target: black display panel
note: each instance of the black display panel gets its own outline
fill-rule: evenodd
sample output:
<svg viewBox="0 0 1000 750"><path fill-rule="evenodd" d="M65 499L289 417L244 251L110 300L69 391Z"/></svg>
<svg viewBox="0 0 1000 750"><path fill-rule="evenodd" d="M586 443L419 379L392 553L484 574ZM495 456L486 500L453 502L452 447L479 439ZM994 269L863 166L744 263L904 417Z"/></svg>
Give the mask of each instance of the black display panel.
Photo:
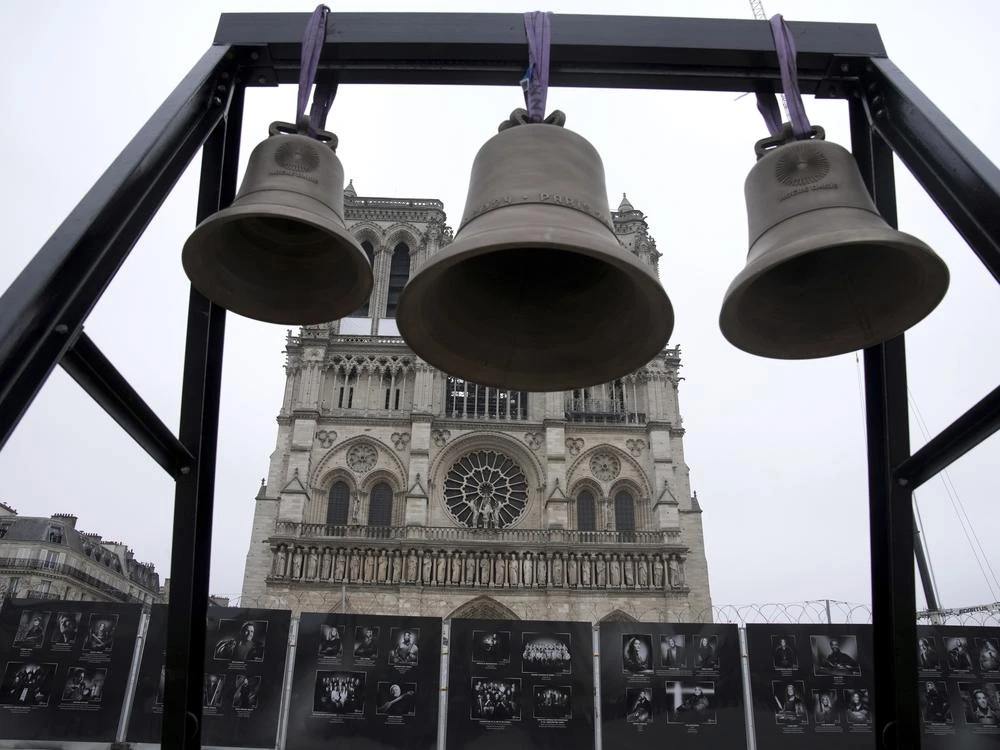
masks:
<svg viewBox="0 0 1000 750"><path fill-rule="evenodd" d="M917 656L920 682L919 692L922 730L922 747L932 750L976 750L1000 747L1000 627L918 626Z"/></svg>
<svg viewBox="0 0 1000 750"><path fill-rule="evenodd" d="M764 748L873 748L877 745L874 730L872 629L870 625L800 625L767 624L746 626L755 730L758 746Z"/></svg>
<svg viewBox="0 0 1000 750"><path fill-rule="evenodd" d="M324 750L341 745L359 749L404 748L430 750L436 746L440 696L441 620L433 618L303 613L299 624L285 746L289 750Z"/></svg>
<svg viewBox="0 0 1000 750"><path fill-rule="evenodd" d="M242 747L274 747L276 742L281 696L285 670L291 612L284 610L209 607L208 611L203 702L202 742L206 745ZM163 678L166 641L166 605L157 605L153 607L127 732L127 741L159 743L163 710Z"/></svg>
<svg viewBox="0 0 1000 750"><path fill-rule="evenodd" d="M114 741L120 718L133 657L141 609L139 605L110 603L39 600L7 600L0 612L0 735L4 739Z"/></svg>
<svg viewBox="0 0 1000 750"><path fill-rule="evenodd" d="M600 624L600 664L602 707L602 743L605 748L681 748L712 747L741 748L746 746L746 724L740 666L741 661L737 626L733 625L616 622Z"/></svg>
<svg viewBox="0 0 1000 750"><path fill-rule="evenodd" d="M446 746L455 749L484 750L518 748L556 748L560 750L592 748L594 744L594 694L592 626L588 623L571 622L456 619L451 621L448 691L448 716Z"/></svg>

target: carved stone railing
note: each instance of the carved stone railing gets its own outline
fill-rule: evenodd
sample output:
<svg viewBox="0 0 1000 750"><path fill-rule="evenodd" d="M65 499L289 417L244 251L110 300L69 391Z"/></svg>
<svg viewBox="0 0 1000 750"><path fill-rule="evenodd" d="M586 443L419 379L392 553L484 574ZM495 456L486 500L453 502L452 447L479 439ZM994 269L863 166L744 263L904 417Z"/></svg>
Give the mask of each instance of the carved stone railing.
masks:
<svg viewBox="0 0 1000 750"><path fill-rule="evenodd" d="M462 543L477 547L487 544L503 546L533 545L537 546L556 545L578 548L582 546L615 548L622 545L653 547L680 545L680 530L595 531L573 530L555 528L545 529L521 528L493 529L475 529L453 526L446 527L400 526L377 527L364 525L332 525L284 522L277 522L274 538L309 539L381 540Z"/></svg>
<svg viewBox="0 0 1000 750"><path fill-rule="evenodd" d="M271 541L272 561L268 582L277 585L316 584L379 586L457 587L483 589L558 589L645 592L686 592L683 555L669 552L565 552L549 547L517 551L436 549L404 545L393 548L365 546L349 543L336 546L319 543L287 543Z"/></svg>

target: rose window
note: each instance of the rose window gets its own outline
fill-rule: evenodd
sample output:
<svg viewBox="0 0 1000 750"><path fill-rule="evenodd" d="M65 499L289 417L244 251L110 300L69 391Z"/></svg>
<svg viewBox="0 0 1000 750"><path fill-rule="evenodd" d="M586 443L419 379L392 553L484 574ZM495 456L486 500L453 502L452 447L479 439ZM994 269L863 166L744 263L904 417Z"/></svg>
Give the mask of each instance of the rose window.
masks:
<svg viewBox="0 0 1000 750"><path fill-rule="evenodd" d="M377 461L377 452L374 446L368 443L360 443L353 446L348 450L347 457L347 463L350 469L356 473L361 474L368 472L374 467Z"/></svg>
<svg viewBox="0 0 1000 750"><path fill-rule="evenodd" d="M527 481L520 466L504 454L489 449L469 453L458 460L449 470L444 483L444 499L449 512L456 521L470 528L505 528L523 516L527 502Z"/></svg>
<svg viewBox="0 0 1000 750"><path fill-rule="evenodd" d="M592 457L590 463L590 468L593 475L598 479L604 481L609 481L614 479L619 475L621 467L619 459L611 453L602 452Z"/></svg>

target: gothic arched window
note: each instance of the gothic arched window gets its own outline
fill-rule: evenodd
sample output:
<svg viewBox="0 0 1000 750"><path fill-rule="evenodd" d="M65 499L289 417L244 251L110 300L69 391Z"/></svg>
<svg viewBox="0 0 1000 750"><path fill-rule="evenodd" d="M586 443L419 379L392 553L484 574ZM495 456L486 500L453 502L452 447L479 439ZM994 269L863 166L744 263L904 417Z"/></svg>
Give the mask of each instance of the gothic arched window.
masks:
<svg viewBox="0 0 1000 750"><path fill-rule="evenodd" d="M369 499L368 524L371 527L387 527L391 525L393 492L387 483L379 483L372 488Z"/></svg>
<svg viewBox="0 0 1000 750"><path fill-rule="evenodd" d="M588 490L582 490L577 497L577 526L579 530L593 531L596 530L596 516L595 499L593 493Z"/></svg>
<svg viewBox="0 0 1000 750"><path fill-rule="evenodd" d="M622 490L615 495L614 504L616 531L635 531L635 504L632 496L628 491Z"/></svg>
<svg viewBox="0 0 1000 750"><path fill-rule="evenodd" d="M385 316L394 318L400 296L408 280L410 268L410 251L408 246L401 242L395 246L391 258L389 273L387 299Z"/></svg>
<svg viewBox="0 0 1000 750"><path fill-rule="evenodd" d="M350 492L347 484L342 481L336 481L330 489L327 510L326 524L333 526L346 525L348 520L349 506L349 498Z"/></svg>
<svg viewBox="0 0 1000 750"><path fill-rule="evenodd" d="M370 313L370 295L369 298L349 317L369 317ZM372 243L366 240L361 243L361 246L365 253L371 265L374 266L374 251Z"/></svg>

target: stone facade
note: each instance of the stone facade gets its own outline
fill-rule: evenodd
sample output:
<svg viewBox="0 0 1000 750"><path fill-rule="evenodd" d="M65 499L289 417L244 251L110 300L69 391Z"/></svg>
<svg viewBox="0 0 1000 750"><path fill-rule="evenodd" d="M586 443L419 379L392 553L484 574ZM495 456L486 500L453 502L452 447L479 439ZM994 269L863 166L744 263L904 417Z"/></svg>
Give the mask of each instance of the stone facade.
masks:
<svg viewBox="0 0 1000 750"><path fill-rule="evenodd" d="M48 518L19 516L12 508L0 502L0 594L5 597L62 600L81 600L151 604L161 602L159 577L151 563L137 562L131 549L120 542L103 540L99 534L81 532L76 529L77 517L67 514L56 514Z"/></svg>
<svg viewBox="0 0 1000 750"><path fill-rule="evenodd" d="M304 327L287 338L285 391L278 419L277 444L257 497L243 590L243 604L307 611L348 611L369 613L600 620L606 617L664 620L709 619L711 606L699 503L690 490L678 403L680 349L667 349L638 371L604 385L562 393L527 393L492 388L453 378L418 359L398 335L393 310L405 280L452 239L440 201L358 197L350 184L345 192L346 223L372 258L376 284L369 305L338 322ZM621 244L655 269L659 256L643 215L624 200L612 219Z"/></svg>

